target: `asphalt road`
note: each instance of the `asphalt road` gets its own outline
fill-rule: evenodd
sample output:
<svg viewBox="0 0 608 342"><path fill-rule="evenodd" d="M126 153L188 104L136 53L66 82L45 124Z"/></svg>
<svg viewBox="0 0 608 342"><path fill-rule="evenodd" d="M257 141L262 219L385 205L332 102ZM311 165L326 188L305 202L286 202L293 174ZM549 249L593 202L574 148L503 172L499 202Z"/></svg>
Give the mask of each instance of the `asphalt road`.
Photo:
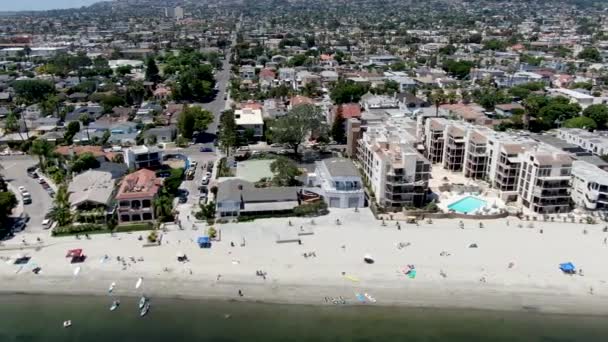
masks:
<svg viewBox="0 0 608 342"><path fill-rule="evenodd" d="M218 131L218 127L221 114L225 109L226 104L225 95L226 97L227 86L230 79L230 60L231 56L229 51L224 59L222 69L217 72L215 76L218 87L218 91L213 101L207 103L197 104L213 113L214 117L214 121L209 126L206 132L202 134L197 140L197 142L204 143L212 142L217 137Z"/></svg>
<svg viewBox="0 0 608 342"><path fill-rule="evenodd" d="M15 196L19 199L19 206L23 207L24 212L30 216L30 220L26 227L26 231L33 232L39 232L43 230L41 223L43 222L44 216L52 206L52 199L49 195L36 180L27 175L27 168L36 164L37 159L29 156L11 156L0 158L0 164L3 168L2 172L7 182L11 185L15 192ZM31 195L32 199L32 203L27 205L23 205L21 196L18 190L18 186L24 186Z"/></svg>

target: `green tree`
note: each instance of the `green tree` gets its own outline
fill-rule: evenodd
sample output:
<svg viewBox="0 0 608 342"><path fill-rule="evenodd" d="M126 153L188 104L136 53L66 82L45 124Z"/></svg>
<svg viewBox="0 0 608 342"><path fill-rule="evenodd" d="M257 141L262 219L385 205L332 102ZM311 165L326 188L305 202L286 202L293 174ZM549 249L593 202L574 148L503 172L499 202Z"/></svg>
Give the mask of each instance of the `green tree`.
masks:
<svg viewBox="0 0 608 342"><path fill-rule="evenodd" d="M53 147L47 140L38 138L33 141L30 152L35 155L39 156L40 167L44 172L45 168L45 161L47 157L49 157L52 151Z"/></svg>
<svg viewBox="0 0 608 342"><path fill-rule="evenodd" d="M58 223L60 227L69 225L72 221L72 216L70 208L69 195L67 185L61 184L58 188L57 192L54 199L54 203L50 213L51 218Z"/></svg>
<svg viewBox="0 0 608 342"><path fill-rule="evenodd" d="M332 124L331 131L331 136L337 143L342 144L346 143L345 124L346 120L343 116L343 110L342 105L338 105L335 118Z"/></svg>
<svg viewBox="0 0 608 342"><path fill-rule="evenodd" d="M55 93L55 87L53 83L49 81L28 79L29 80L20 80L12 82L12 86L17 96L23 101L28 104L36 103L43 101L50 95Z"/></svg>
<svg viewBox="0 0 608 342"><path fill-rule="evenodd" d="M225 110L221 115L220 119L220 123L221 127L219 135L219 143L223 150L226 155L229 155L232 148L236 146L237 142L237 128L234 115L234 111L230 110Z"/></svg>
<svg viewBox="0 0 608 342"><path fill-rule="evenodd" d="M603 104L595 104L591 105L583 110L583 116L593 119L599 128L606 128L608 121L608 106Z"/></svg>
<svg viewBox="0 0 608 342"><path fill-rule="evenodd" d="M208 126L213 120L213 114L208 111L201 108L197 106L188 106L181 113L178 118L177 126L180 133L184 138L190 139L193 137L193 133L196 131L202 132L206 130Z"/></svg>
<svg viewBox="0 0 608 342"><path fill-rule="evenodd" d="M484 50L504 51L505 50L507 45L506 42L496 39L489 39L491 40L484 41L483 46Z"/></svg>
<svg viewBox="0 0 608 342"><path fill-rule="evenodd" d="M73 121L69 122L66 128L66 131L64 135L64 140L68 143L66 144L71 145L73 141L73 136L80 131L80 125L79 121Z"/></svg>
<svg viewBox="0 0 608 342"><path fill-rule="evenodd" d="M4 127L5 131L9 133L18 133L22 141L24 141L24 139L21 132L21 128L16 115L12 112L10 112L7 116L5 120Z"/></svg>
<svg viewBox="0 0 608 342"><path fill-rule="evenodd" d="M178 189L182 182L184 171L181 167L177 169L171 169L169 177L165 178L163 182L163 186L167 193L174 196L178 195Z"/></svg>
<svg viewBox="0 0 608 342"><path fill-rule="evenodd" d="M270 165L270 169L274 176L272 181L275 186L293 186L299 183L295 178L301 174L301 172L297 166L293 161L288 158L284 157L277 157Z"/></svg>
<svg viewBox="0 0 608 342"><path fill-rule="evenodd" d="M599 52L596 47L586 47L579 53L577 57L581 59L583 59L590 62L601 62L602 60L601 54Z"/></svg>
<svg viewBox="0 0 608 342"><path fill-rule="evenodd" d="M589 130L593 130L597 128L597 125L595 121L589 117L579 116L580 117L575 117L567 120L563 123L563 127L570 128L580 128Z"/></svg>
<svg viewBox="0 0 608 342"><path fill-rule="evenodd" d="M155 84L161 81L161 80L158 67L154 58L151 57L147 59L146 64L146 72L145 77L147 81L155 83Z"/></svg>
<svg viewBox="0 0 608 342"><path fill-rule="evenodd" d="M368 90L368 86L361 85L351 81L340 81L332 88L330 96L333 102L339 105L341 104L359 102L361 98Z"/></svg>
<svg viewBox="0 0 608 342"><path fill-rule="evenodd" d="M132 66L130 65L122 65L124 66L120 66L115 69L115 73L119 76L124 76L130 73L132 69Z"/></svg>
<svg viewBox="0 0 608 342"><path fill-rule="evenodd" d="M87 134L87 143L90 144L91 142L91 141L88 128L89 123L92 121L90 117L87 113L84 113L79 116L79 120L82 124L83 127Z"/></svg>
<svg viewBox="0 0 608 342"><path fill-rule="evenodd" d="M211 99L214 93L215 80L213 76L213 69L210 65L206 64L192 67L185 70L178 75L177 80L173 85L173 98L179 101L205 101Z"/></svg>
<svg viewBox="0 0 608 342"><path fill-rule="evenodd" d="M71 167L71 171L77 173L91 169L99 167L99 162L92 153L86 152L77 156L72 163Z"/></svg>
<svg viewBox="0 0 608 342"><path fill-rule="evenodd" d="M6 222L7 218L11 215L13 209L17 206L18 202L15 196L12 192L6 191L2 191L0 194L0 238L4 236L10 232L10 225Z"/></svg>
<svg viewBox="0 0 608 342"><path fill-rule="evenodd" d="M471 69L474 65L474 62L470 61L456 61L451 59L447 60L443 63L443 69L450 74L458 79L462 79L466 78L469 74Z"/></svg>
<svg viewBox="0 0 608 342"><path fill-rule="evenodd" d="M324 119L320 109L313 105L299 105L294 108L287 114L277 119L272 122L271 131L273 142L286 144L292 147L296 155L298 155L298 147L314 132L319 132L321 135L325 129Z"/></svg>
<svg viewBox="0 0 608 342"><path fill-rule="evenodd" d="M436 108L436 116L438 116L439 112L439 106L440 106L446 102L446 96L443 90L444 89L437 89L431 93L428 97L429 102L433 104Z"/></svg>

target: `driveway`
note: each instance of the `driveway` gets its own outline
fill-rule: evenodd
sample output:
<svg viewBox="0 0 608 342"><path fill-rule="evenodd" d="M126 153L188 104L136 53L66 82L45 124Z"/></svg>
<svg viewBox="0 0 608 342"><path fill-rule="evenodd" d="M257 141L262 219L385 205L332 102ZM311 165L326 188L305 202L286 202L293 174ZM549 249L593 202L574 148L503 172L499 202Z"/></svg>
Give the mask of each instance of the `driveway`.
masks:
<svg viewBox="0 0 608 342"><path fill-rule="evenodd" d="M37 159L29 156L17 156L13 157L2 157L0 164L3 168L2 172L7 182L16 190L19 186L24 186L31 195L33 203L23 206L25 212L30 216L30 220L27 226L26 230L30 232L41 232L43 229L41 224L45 215L52 206L52 199L49 195L36 180L27 175L27 168L36 164ZM18 191L15 195L22 206L22 200L21 195Z"/></svg>

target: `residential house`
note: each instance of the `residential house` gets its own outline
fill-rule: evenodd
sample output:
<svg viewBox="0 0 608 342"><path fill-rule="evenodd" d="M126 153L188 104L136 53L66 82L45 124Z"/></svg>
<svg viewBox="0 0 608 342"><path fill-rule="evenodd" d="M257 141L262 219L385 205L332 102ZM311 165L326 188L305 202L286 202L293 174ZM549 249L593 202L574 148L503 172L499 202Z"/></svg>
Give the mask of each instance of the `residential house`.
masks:
<svg viewBox="0 0 608 342"><path fill-rule="evenodd" d="M94 170L89 170L75 176L70 183L68 187L70 206L72 210L84 211L88 211L96 209L102 209L104 214L113 212L112 204L112 195L114 192L115 181L109 172Z"/></svg>
<svg viewBox="0 0 608 342"><path fill-rule="evenodd" d="M143 222L151 222L155 221L154 202L162 183L161 179L157 178L154 171L142 169L127 175L122 180L118 191L115 198L118 204L118 218L119 224Z"/></svg>
<svg viewBox="0 0 608 342"><path fill-rule="evenodd" d="M242 108L244 109L235 110L234 114L235 116L235 121L237 126L237 130L243 135L247 130L253 132L253 138L259 138L263 137L263 131L264 123L261 109Z"/></svg>
<svg viewBox="0 0 608 342"><path fill-rule="evenodd" d="M514 111L523 111L525 108L521 105L517 103L511 103L509 104L499 104L495 105L495 110L496 114L502 117L509 117L513 115Z"/></svg>
<svg viewBox="0 0 608 342"><path fill-rule="evenodd" d="M159 167L162 163L163 157L163 151L155 147L149 147L145 145L141 145L139 146L135 146L128 148L124 151L124 160L127 166L131 169L151 168L152 169Z"/></svg>
<svg viewBox="0 0 608 342"><path fill-rule="evenodd" d="M251 81L255 80L256 76L255 69L253 66L246 65L241 67L239 71L239 75L242 80L251 80Z"/></svg>
<svg viewBox="0 0 608 342"><path fill-rule="evenodd" d="M276 75L275 71L271 69L267 68L263 68L260 72L258 76L259 78L260 86L264 89L268 89L273 87L275 83Z"/></svg>
<svg viewBox="0 0 608 342"><path fill-rule="evenodd" d="M241 215L247 215L281 213L290 212L300 204L298 194L300 187L278 187L256 188L254 184L250 182L236 178L220 180L218 186L218 190L216 198L216 216L221 218L230 217L237 217Z"/></svg>
<svg viewBox="0 0 608 342"><path fill-rule="evenodd" d="M319 193L325 200L329 207L342 208L359 208L364 206L364 196L363 185L360 174L352 161L346 158L330 158L315 163L315 172L308 175L308 182L309 186L315 186L320 188Z"/></svg>
<svg viewBox="0 0 608 342"><path fill-rule="evenodd" d="M153 139L158 143L165 143L174 141L177 135L177 130L176 126L165 126L157 127L149 129L144 132L144 136L146 140Z"/></svg>

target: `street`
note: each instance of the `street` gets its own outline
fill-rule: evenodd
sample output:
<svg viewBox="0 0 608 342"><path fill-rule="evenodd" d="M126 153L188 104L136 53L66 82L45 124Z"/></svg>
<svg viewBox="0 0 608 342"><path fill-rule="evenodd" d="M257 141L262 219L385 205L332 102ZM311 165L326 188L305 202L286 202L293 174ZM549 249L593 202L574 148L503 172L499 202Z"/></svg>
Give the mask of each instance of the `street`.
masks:
<svg viewBox="0 0 608 342"><path fill-rule="evenodd" d="M30 220L26 227L26 231L33 232L41 232L43 229L41 224L45 215L52 206L52 199L49 195L35 179L29 177L26 170L37 163L37 158L29 156L10 156L0 158L0 164L3 168L2 172L9 186L19 201L18 205L14 212L19 215L22 210L30 216ZM27 205L23 205L21 195L18 189L19 186L24 186L31 195L32 199L32 203Z"/></svg>

